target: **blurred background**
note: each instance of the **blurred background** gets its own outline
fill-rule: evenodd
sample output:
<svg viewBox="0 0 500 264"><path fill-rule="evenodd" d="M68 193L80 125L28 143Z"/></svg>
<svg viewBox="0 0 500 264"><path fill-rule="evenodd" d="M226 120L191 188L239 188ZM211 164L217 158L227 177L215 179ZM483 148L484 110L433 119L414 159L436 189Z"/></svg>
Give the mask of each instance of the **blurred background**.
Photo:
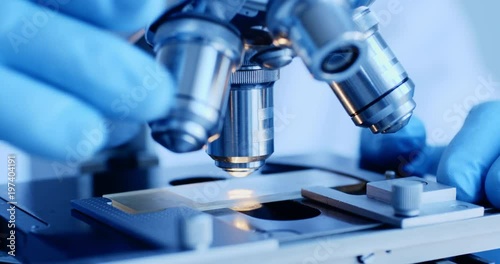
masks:
<svg viewBox="0 0 500 264"><path fill-rule="evenodd" d="M480 52L481 58L487 67L497 79L500 78L500 58L495 54L498 54L498 49L500 42L500 31L494 27L500 22L500 18L497 13L500 7L500 2L495 0L483 0L479 2L478 1L464 0L457 0L464 12L473 28L474 35L477 39L476 41Z"/></svg>

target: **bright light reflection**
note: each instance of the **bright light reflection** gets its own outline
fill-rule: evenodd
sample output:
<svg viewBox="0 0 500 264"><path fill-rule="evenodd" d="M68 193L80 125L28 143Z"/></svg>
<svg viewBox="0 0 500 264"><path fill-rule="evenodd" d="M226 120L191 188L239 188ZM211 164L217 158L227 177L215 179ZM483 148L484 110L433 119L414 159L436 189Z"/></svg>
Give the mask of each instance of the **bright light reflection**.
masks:
<svg viewBox="0 0 500 264"><path fill-rule="evenodd" d="M230 209L237 211L249 211L257 209L261 207L262 206L260 202L254 197L254 192L253 190L245 189L234 189L236 190L232 190L228 191L228 198L232 200L240 200L242 201L237 201L236 204Z"/></svg>
<svg viewBox="0 0 500 264"><path fill-rule="evenodd" d="M241 230L248 231L252 230L249 223L246 218L240 217L238 217L233 220L233 225L237 228Z"/></svg>

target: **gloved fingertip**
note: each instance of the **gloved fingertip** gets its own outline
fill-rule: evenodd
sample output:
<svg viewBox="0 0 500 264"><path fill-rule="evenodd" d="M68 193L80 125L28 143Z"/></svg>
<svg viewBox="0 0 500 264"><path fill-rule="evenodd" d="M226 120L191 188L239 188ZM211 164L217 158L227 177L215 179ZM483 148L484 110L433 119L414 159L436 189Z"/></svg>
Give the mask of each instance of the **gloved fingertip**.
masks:
<svg viewBox="0 0 500 264"><path fill-rule="evenodd" d="M485 184L487 175L499 155L500 143L499 139L500 127L496 121L500 110L500 101L492 101L480 104L474 107L470 112L466 119L462 128L449 144L445 151L438 167L438 181L457 188L457 199L474 203L484 201L485 197ZM491 189L488 192L491 200L496 201L499 194ZM495 182L496 176L490 176L489 182ZM493 188L491 184L487 184L488 188Z"/></svg>
<svg viewBox="0 0 500 264"><path fill-rule="evenodd" d="M136 31L152 23L167 7L167 1L163 0L150 0L146 1L126 0L122 0L118 1L115 1L114 12L108 15L108 20L103 21L108 28L112 30L126 31L131 32Z"/></svg>
<svg viewBox="0 0 500 264"><path fill-rule="evenodd" d="M490 168L486 177L485 183L485 187L486 195L491 204L496 208L500 209L500 156Z"/></svg>
<svg viewBox="0 0 500 264"><path fill-rule="evenodd" d="M475 116L494 115L499 112L500 112L500 100L495 100L491 101L488 101L474 106L470 111L469 116Z"/></svg>
<svg viewBox="0 0 500 264"><path fill-rule="evenodd" d="M456 187L457 195L457 199L461 201L473 203L480 202L483 198L483 192L480 172L474 170L476 169L461 162L455 162L460 159L444 157L439 165L437 175L437 181L443 184Z"/></svg>
<svg viewBox="0 0 500 264"><path fill-rule="evenodd" d="M150 121L162 118L166 116L174 101L175 95L175 82L171 74L161 65L152 60L144 61L145 66L141 67L130 67L133 69L124 72L130 72L129 76L133 75L134 79L131 83L139 84L125 91L121 96L114 99L110 105L111 109L106 112L107 116L115 120L123 121L142 122Z"/></svg>
<svg viewBox="0 0 500 264"><path fill-rule="evenodd" d="M153 72L153 66L151 66L151 71L146 74L143 81L143 88L146 88L147 98L145 101L139 101L140 108L139 106L136 112L134 111L138 121L150 121L165 117L175 101L175 83L172 74L166 70L162 65L155 64L154 73ZM154 81L146 81L147 78L154 79Z"/></svg>
<svg viewBox="0 0 500 264"><path fill-rule="evenodd" d="M150 0L146 1L128 0L111 1L93 0L81 0L63 1L67 3L52 4L37 0L36 3L44 5L50 8L59 10L66 14L88 22L100 27L113 31L124 32L134 32L146 26L161 14L166 8L168 4L166 0ZM55 2L53 1L44 1L47 2Z"/></svg>
<svg viewBox="0 0 500 264"><path fill-rule="evenodd" d="M435 175L437 172L437 168L442 155L446 147L444 146L425 146L416 156L415 158L411 160L409 164L408 164L403 168L406 175L410 175L421 176L426 174L430 174Z"/></svg>
<svg viewBox="0 0 500 264"><path fill-rule="evenodd" d="M53 150L53 159L80 162L90 159L95 154L103 149L108 139L107 126L107 122L100 113L87 109L84 113L81 108L77 106L70 106L64 115L59 116L61 123L65 126L53 132L55 133L51 136L58 141ZM80 117L77 119L73 118L76 116Z"/></svg>
<svg viewBox="0 0 500 264"><path fill-rule="evenodd" d="M110 148L119 146L125 143L135 137L139 133L141 129L141 125L136 123L129 122L115 121L111 121L110 120L111 124L107 132L108 132L109 136L107 142L106 140L105 148Z"/></svg>

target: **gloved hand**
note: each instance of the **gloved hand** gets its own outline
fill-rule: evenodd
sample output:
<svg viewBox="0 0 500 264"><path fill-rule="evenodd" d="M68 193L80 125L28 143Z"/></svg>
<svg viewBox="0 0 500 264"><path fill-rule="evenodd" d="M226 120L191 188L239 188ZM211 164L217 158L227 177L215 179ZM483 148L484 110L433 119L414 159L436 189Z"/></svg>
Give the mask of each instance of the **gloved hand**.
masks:
<svg viewBox="0 0 500 264"><path fill-rule="evenodd" d="M500 209L500 100L481 104L473 108L466 119L462 128L447 147L434 147L426 145L426 138L424 126L419 120L414 117L407 126L395 134L381 135L374 135L369 131L362 131L360 149L362 166L369 169L381 171L389 169L394 170L400 174L407 175L437 174L437 181L457 188L457 199L469 202L478 202L486 198L496 207Z"/></svg>
<svg viewBox="0 0 500 264"><path fill-rule="evenodd" d="M62 160L71 152L80 154L76 158L86 159L104 146L110 133L121 132L120 128L126 128L123 132L137 131L138 123L158 118L167 111L173 96L173 84L170 75L151 58L113 33L130 34L145 26L163 10L164 0L139 1L135 0L10 0L0 2L0 108L0 140L4 140L31 153ZM128 140L132 135L119 133L118 141Z"/></svg>

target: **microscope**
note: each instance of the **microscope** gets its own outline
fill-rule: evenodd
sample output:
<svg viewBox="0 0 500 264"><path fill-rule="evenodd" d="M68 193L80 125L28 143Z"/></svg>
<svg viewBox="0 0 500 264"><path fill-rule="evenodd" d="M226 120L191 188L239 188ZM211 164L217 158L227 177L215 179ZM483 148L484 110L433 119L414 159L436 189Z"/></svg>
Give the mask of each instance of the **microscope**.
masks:
<svg viewBox="0 0 500 264"><path fill-rule="evenodd" d="M280 77L279 70L297 57L302 60L313 77L328 84L343 106L355 125L369 129L374 133L394 133L407 124L415 107L413 99L414 84L378 31L378 21L368 6L374 1L346 0L186 0L175 3L147 29L146 40L154 49L158 61L172 73L177 85L174 106L164 118L150 123L153 138L160 144L173 152L184 153L205 148L208 155L215 161L215 165L235 177L244 177L261 168L274 151L273 102L273 85Z"/></svg>
<svg viewBox="0 0 500 264"><path fill-rule="evenodd" d="M369 8L371 0L177 0L147 30L145 40L153 47L156 58L174 77L176 92L173 106L163 118L150 122L152 137L161 145L174 152L183 153L204 149L219 169L202 165L168 169L152 166L119 150L117 157L89 166L93 171L71 177L16 184L16 191L27 194L16 198L16 244L18 256L0 255L0 262L57 263L69 261L73 263L298 263L409 263L438 260L430 263L483 263L470 253L500 248L500 214L493 209L456 200L456 189L426 178L413 177L397 178L395 172L377 173L361 169L358 161L327 153L269 158L274 150L273 84L280 79L280 70L298 56L313 77L328 84L356 126L370 129L374 133L394 133L407 124L415 107L413 83L378 31L377 19ZM10 203L5 189L0 201L1 231L9 236Z"/></svg>

